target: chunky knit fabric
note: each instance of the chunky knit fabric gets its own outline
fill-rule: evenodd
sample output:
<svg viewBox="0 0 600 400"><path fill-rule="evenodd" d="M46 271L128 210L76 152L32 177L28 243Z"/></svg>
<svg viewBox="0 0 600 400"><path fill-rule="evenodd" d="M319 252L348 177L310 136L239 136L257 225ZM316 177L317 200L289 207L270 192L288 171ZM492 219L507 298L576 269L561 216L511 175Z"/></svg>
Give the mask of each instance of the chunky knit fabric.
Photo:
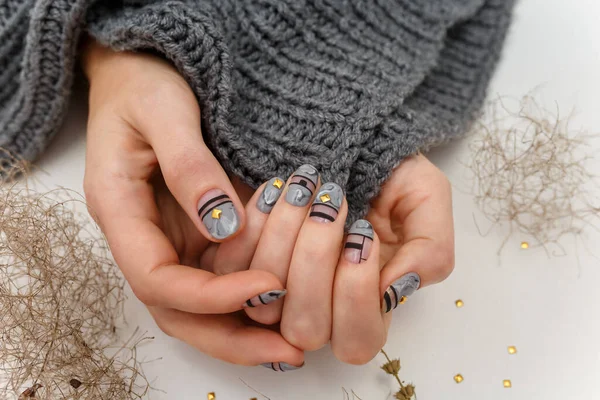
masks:
<svg viewBox="0 0 600 400"><path fill-rule="evenodd" d="M370 199L375 195L394 167L405 157L464 132L480 106L507 29L513 0L183 0L176 1L142 0L103 1L79 0L6 0L0 2L0 146L26 159L34 159L47 145L63 119L72 80L78 38L84 29L102 43L119 50L154 50L173 62L195 91L202 110L204 138L225 168L255 187L275 175L286 176L303 163L313 164L322 172L324 181L335 181L346 189L353 219L365 213Z"/></svg>

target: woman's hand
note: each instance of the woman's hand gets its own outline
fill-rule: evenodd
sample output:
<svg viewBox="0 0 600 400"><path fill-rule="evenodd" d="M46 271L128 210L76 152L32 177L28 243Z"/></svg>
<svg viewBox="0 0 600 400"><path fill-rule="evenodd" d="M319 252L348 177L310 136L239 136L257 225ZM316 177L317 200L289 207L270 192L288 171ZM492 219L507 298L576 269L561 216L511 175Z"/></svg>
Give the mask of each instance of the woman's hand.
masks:
<svg viewBox="0 0 600 400"><path fill-rule="evenodd" d="M84 51L83 64L90 83L88 134L84 189L91 213L105 234L115 259L136 295L148 308L163 331L192 345L211 356L238 364L251 365L275 362L298 366L303 364L303 353L286 342L279 333L246 324L242 313L234 314L249 300L262 293L283 290L283 285L274 274L256 269L218 276L211 272L215 247L210 244L232 238L244 228L246 219L244 209L229 179L202 140L199 105L187 83L168 62L149 54L117 53L90 41Z"/></svg>
<svg viewBox="0 0 600 400"><path fill-rule="evenodd" d="M395 170L373 203L367 219L371 224L361 221L354 224L347 237L344 253L337 268L334 291L333 325L331 342L332 348L338 359L353 364L362 364L371 360L385 344L391 317L391 311L408 300L408 296L419 288L442 281L452 272L454 265L454 235L450 184L444 174L421 154L404 160Z"/></svg>
<svg viewBox="0 0 600 400"><path fill-rule="evenodd" d="M253 320L267 324L281 321L280 327L283 337L295 347L308 351L317 350L331 340L333 351L341 361L360 365L371 360L385 344L392 311L418 288L443 280L451 273L454 262L454 236L450 185L443 173L422 156L418 155L405 160L394 172L373 204L367 219L354 223L344 241L344 225L347 213L347 203L340 188L334 182L321 185L317 170L310 166L302 166L284 183L282 178L274 178L262 186L248 203L246 210L248 226L239 236L219 246L213 259L215 271L222 274L247 269L268 271L277 275L287 288L287 296L281 301L245 310ZM254 300L253 307L271 299ZM264 198L270 199L270 207L264 208Z"/></svg>

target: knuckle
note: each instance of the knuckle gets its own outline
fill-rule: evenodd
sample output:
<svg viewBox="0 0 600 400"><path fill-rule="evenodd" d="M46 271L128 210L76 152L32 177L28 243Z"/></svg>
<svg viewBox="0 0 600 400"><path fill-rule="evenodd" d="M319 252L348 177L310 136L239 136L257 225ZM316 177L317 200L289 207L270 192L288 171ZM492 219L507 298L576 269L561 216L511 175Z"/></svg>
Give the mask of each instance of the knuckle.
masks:
<svg viewBox="0 0 600 400"><path fill-rule="evenodd" d="M155 316L154 319L156 324L161 331L165 334L170 337L174 337L175 336L172 328L172 324L170 324L164 319L160 317Z"/></svg>
<svg viewBox="0 0 600 400"><path fill-rule="evenodd" d="M282 336L292 345L304 351L315 351L321 349L329 341L330 335L330 327L325 329L317 329L312 320L300 317L301 318L295 318L292 322L284 321L281 327Z"/></svg>
<svg viewBox="0 0 600 400"><path fill-rule="evenodd" d="M187 180L191 176L198 176L199 173L205 169L203 160L197 156L194 152L187 151L184 149L174 149L168 158L170 159L161 164L161 168L167 181L174 181Z"/></svg>
<svg viewBox="0 0 600 400"><path fill-rule="evenodd" d="M455 257L454 250L452 246L443 246L442 249L437 252L434 265L434 273L436 277L440 280L444 280L453 272L455 264Z"/></svg>
<svg viewBox="0 0 600 400"><path fill-rule="evenodd" d="M131 285L131 288L133 292L136 297L140 301L147 306L152 306L156 305L153 297L150 291L145 289L140 288L138 285Z"/></svg>

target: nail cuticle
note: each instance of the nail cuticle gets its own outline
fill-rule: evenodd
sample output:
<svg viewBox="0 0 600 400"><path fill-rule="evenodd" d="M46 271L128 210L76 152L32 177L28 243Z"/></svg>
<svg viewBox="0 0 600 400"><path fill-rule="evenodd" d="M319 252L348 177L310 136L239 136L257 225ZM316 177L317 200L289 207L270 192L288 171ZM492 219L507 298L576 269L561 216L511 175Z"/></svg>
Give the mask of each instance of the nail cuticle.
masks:
<svg viewBox="0 0 600 400"><path fill-rule="evenodd" d="M421 279L417 273L412 272L402 276L389 286L383 297L382 310L386 313L391 311L396 308L398 304L402 304L407 300L408 296L412 295L420 286Z"/></svg>
<svg viewBox="0 0 600 400"><path fill-rule="evenodd" d="M295 206L302 207L307 205L315 191L318 183L318 172L315 167L305 164L298 168L294 173L288 184L288 189L285 198L288 203Z"/></svg>

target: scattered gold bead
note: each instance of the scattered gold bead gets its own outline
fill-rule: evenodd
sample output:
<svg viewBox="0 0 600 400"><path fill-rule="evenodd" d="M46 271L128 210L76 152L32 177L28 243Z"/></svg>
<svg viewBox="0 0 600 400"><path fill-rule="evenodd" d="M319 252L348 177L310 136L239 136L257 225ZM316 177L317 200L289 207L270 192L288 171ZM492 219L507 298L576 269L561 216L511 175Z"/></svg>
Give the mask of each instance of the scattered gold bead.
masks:
<svg viewBox="0 0 600 400"><path fill-rule="evenodd" d="M455 301L455 304L457 308L462 308L464 305L463 301L459 299Z"/></svg>
<svg viewBox="0 0 600 400"><path fill-rule="evenodd" d="M283 181L279 180L281 179L277 179L273 182L273 186L279 189L283 186Z"/></svg>
<svg viewBox="0 0 600 400"><path fill-rule="evenodd" d="M401 296L400 300L399 298L398 304L402 304L406 303L407 299L407 297L405 296Z"/></svg>
<svg viewBox="0 0 600 400"><path fill-rule="evenodd" d="M330 201L331 199L330 195L328 194L324 194L320 196L320 198L321 202L326 203Z"/></svg>
<svg viewBox="0 0 600 400"><path fill-rule="evenodd" d="M507 380L503 380L503 386L506 388L511 388L512 386L512 384L510 380L506 379Z"/></svg>
<svg viewBox="0 0 600 400"><path fill-rule="evenodd" d="M249 400L257 400L257 398L252 398Z"/></svg>
<svg viewBox="0 0 600 400"><path fill-rule="evenodd" d="M525 242L521 242L521 249L528 249L529 247L529 243L524 241Z"/></svg>
<svg viewBox="0 0 600 400"><path fill-rule="evenodd" d="M460 374L458 374L454 376L454 379L456 383L461 383L464 379L462 375Z"/></svg>
<svg viewBox="0 0 600 400"><path fill-rule="evenodd" d="M207 399L210 400L215 400L216 398L216 396L214 392L211 392L207 394Z"/></svg>
<svg viewBox="0 0 600 400"><path fill-rule="evenodd" d="M216 208L212 210L212 214L211 215L213 219L220 219L222 212L222 210Z"/></svg>
<svg viewBox="0 0 600 400"><path fill-rule="evenodd" d="M517 350L515 346L509 346L508 349L508 353L511 354L516 354L517 352Z"/></svg>

